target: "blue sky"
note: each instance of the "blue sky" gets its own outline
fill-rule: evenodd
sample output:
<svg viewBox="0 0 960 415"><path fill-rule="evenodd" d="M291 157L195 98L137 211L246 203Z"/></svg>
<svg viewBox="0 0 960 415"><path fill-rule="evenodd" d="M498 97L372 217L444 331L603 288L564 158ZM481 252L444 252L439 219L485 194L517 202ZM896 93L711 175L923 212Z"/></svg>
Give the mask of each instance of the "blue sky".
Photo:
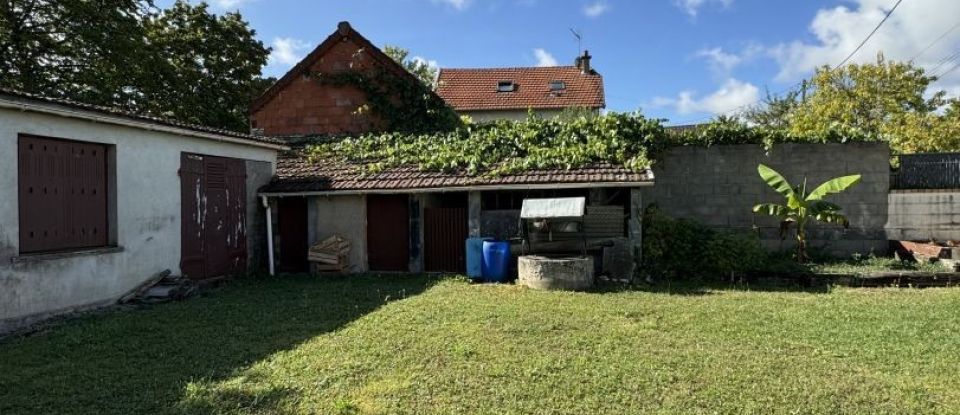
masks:
<svg viewBox="0 0 960 415"><path fill-rule="evenodd" d="M338 21L346 20L377 45L391 44L408 48L412 54L445 67L483 67L570 64L577 53L577 44L568 29L575 28L583 34L583 46L594 55L594 66L604 77L609 111L643 110L646 115L670 119L670 124L698 121L756 103L767 88L775 93L791 86L822 64L837 64L874 28L895 0L461 0L213 0L214 9L219 11L239 9L257 31L260 39L275 49L265 73L280 76L334 30ZM960 29L948 30L960 21L960 0L905 0L888 21L852 61L861 62L874 59L879 51L894 59L909 59L923 50L916 62L935 73L947 72L960 58L946 59L960 50ZM954 70L938 86L954 94L960 91L960 70Z"/></svg>

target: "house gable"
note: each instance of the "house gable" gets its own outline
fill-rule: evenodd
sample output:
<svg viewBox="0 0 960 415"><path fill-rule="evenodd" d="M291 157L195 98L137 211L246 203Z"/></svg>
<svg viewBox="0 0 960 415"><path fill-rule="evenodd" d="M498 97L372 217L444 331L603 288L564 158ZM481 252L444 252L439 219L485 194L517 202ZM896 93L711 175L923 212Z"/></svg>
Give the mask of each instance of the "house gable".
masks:
<svg viewBox="0 0 960 415"><path fill-rule="evenodd" d="M251 105L251 128L262 129L264 135L271 136L359 133L379 130L385 127L381 119L375 114L357 111L368 103L364 92L356 86L321 84L314 74L332 74L353 71L368 73L379 70L386 70L410 82L420 82L416 78L356 31L346 22L340 22L338 29L305 58L279 80Z"/></svg>

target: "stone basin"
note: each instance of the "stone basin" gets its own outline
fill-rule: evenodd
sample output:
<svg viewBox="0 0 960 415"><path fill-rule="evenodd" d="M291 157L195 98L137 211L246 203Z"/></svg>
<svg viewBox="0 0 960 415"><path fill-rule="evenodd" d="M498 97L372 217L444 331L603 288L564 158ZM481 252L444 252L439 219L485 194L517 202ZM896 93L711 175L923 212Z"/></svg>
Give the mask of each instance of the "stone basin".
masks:
<svg viewBox="0 0 960 415"><path fill-rule="evenodd" d="M517 283L534 289L547 290L583 290L592 287L594 283L593 257L550 257L534 255L527 255L518 257L518 278Z"/></svg>

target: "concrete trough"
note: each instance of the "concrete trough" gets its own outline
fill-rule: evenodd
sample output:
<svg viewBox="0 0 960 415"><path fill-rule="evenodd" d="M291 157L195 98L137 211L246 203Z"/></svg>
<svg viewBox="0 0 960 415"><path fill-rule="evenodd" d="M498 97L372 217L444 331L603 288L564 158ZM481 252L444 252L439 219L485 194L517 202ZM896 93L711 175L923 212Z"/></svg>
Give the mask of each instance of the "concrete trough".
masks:
<svg viewBox="0 0 960 415"><path fill-rule="evenodd" d="M518 283L534 289L545 290L583 290L592 287L594 283L593 257L561 257L557 258L533 255L518 257Z"/></svg>

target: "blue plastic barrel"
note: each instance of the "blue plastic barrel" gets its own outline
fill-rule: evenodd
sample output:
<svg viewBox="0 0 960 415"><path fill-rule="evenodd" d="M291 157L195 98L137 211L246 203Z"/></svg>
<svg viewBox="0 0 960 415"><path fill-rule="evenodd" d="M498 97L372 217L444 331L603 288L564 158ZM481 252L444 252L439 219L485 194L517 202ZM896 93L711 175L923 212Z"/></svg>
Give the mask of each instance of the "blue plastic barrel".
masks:
<svg viewBox="0 0 960 415"><path fill-rule="evenodd" d="M483 241L482 248L482 260L481 269L483 278L487 281L492 282L505 282L507 279L509 266L510 252L510 246L509 242L499 241Z"/></svg>
<svg viewBox="0 0 960 415"><path fill-rule="evenodd" d="M483 277L482 270L483 242L486 240L492 240L492 238L483 238L476 237L466 239L466 265L468 278L475 279L480 279Z"/></svg>

